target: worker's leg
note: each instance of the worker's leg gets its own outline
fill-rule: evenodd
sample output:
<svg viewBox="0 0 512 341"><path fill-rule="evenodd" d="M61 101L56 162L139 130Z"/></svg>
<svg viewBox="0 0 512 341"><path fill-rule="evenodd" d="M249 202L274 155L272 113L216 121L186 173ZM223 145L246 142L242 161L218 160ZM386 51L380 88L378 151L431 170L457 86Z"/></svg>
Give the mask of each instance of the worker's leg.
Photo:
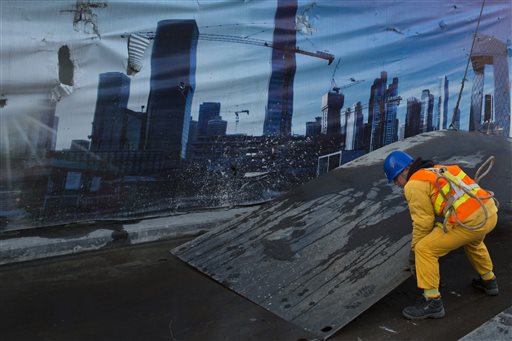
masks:
<svg viewBox="0 0 512 341"><path fill-rule="evenodd" d="M404 308L402 312L403 316L410 319L440 318L444 317L445 313L441 297L438 289L440 280L438 259L451 251L474 241L483 239L485 232L481 231L471 231L458 226L451 226L447 234L440 227L435 227L430 234L419 241L415 246L415 250L416 272L418 287L424 289L424 296L423 301L416 305Z"/></svg>
<svg viewBox="0 0 512 341"><path fill-rule="evenodd" d="M464 248L468 259L476 271L481 277L473 280L472 285L476 288L484 292L488 295L494 296L499 294L499 290L497 280L494 274L492 261L486 246L483 241L485 236L482 237L482 238L467 244ZM482 228L488 233L493 230L497 222L497 214L491 214L488 219L486 224Z"/></svg>
<svg viewBox="0 0 512 341"><path fill-rule="evenodd" d="M439 271L438 258L449 252L449 248L441 252L438 250L432 251L430 239L435 238L437 227L431 233L419 241L415 247L415 252L416 274L419 287L424 289L424 296L421 301L414 305L405 307L402 311L402 315L408 319L442 318L445 314L443 303L438 289L439 283Z"/></svg>
<svg viewBox="0 0 512 341"><path fill-rule="evenodd" d="M473 230L465 229L459 226L448 226L449 230L445 233L442 229L437 227L433 229L431 233L419 241L415 247L415 254L417 281L418 287L424 289L426 293L431 292L431 297L436 297L436 292L432 289L438 289L440 280L439 269L439 258L464 245L483 239L487 231L483 229Z"/></svg>
<svg viewBox="0 0 512 341"><path fill-rule="evenodd" d="M465 245L464 248L467 257L470 262L479 275L485 280L491 279L495 276L492 275L493 267L492 261L486 246L483 242L485 235L481 238L473 241ZM493 213L488 219L486 224L481 228L486 234L493 230L497 222L497 215Z"/></svg>

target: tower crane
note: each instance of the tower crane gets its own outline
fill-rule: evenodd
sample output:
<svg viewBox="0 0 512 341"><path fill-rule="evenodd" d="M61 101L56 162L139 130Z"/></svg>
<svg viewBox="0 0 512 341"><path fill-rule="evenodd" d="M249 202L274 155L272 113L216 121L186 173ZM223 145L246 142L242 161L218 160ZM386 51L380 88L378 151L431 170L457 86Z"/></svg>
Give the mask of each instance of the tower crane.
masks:
<svg viewBox="0 0 512 341"><path fill-rule="evenodd" d="M358 84L364 82L364 80L352 80L352 82L341 86L340 85L339 89L345 89Z"/></svg>
<svg viewBox="0 0 512 341"><path fill-rule="evenodd" d="M342 59L338 59L338 62L337 62L332 74L331 79L331 89L333 90L338 89L336 90L341 90L358 84L364 82L364 80L357 80L353 78L350 78L351 83L346 84L341 86L338 86L335 80L335 75L339 67L341 60Z"/></svg>
<svg viewBox="0 0 512 341"><path fill-rule="evenodd" d="M235 123L236 121L236 125L238 128L239 118L239 114L242 113L247 113L245 114L249 115L249 110L243 110L239 111L235 111L236 120Z"/></svg>
<svg viewBox="0 0 512 341"><path fill-rule="evenodd" d="M337 85L335 81L335 75L337 71L341 61L341 58L339 58L333 71L331 78L331 84L330 88L333 89L336 87L337 89Z"/></svg>
<svg viewBox="0 0 512 341"><path fill-rule="evenodd" d="M198 37L199 40L216 41L220 41L254 45L258 46L262 46L269 47L274 49L278 49L287 50L287 51L301 54L323 59L328 61L328 66L332 63L334 59L333 55L326 52L321 51L311 52L300 49L298 47L290 48L281 44L277 45L271 42L259 39L254 38L242 37L227 35L207 34L199 34Z"/></svg>
<svg viewBox="0 0 512 341"><path fill-rule="evenodd" d="M292 53L296 53L327 60L329 65L333 62L334 58L332 54L322 51L311 52L303 50L297 47L290 47L283 44L275 44L271 42L255 38L243 37L229 35L207 34L200 33L193 37L199 40L229 42L233 43L246 44L267 47L274 49L280 49ZM129 53L128 72L129 74L138 72L142 67L143 56L149 43L155 36L155 32L151 31L144 31L146 32L141 32L122 34L121 37L124 38L128 37L128 55Z"/></svg>
<svg viewBox="0 0 512 341"><path fill-rule="evenodd" d="M247 113L245 114L249 115L249 110L242 110L238 111L235 111L235 118L236 116L235 125L235 132L238 132L239 118L239 114L242 113Z"/></svg>
<svg viewBox="0 0 512 341"><path fill-rule="evenodd" d="M238 130L238 128L240 116L239 114L243 113L247 113L245 114L249 115L249 110L241 110L237 111L229 111L230 113L234 113L235 115L235 132L239 131Z"/></svg>

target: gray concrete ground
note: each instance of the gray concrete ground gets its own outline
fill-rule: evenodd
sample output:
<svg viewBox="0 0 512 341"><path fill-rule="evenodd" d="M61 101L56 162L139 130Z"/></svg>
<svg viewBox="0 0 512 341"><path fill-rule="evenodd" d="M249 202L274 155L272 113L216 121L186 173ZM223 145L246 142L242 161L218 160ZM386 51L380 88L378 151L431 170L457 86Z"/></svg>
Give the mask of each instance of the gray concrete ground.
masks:
<svg viewBox="0 0 512 341"><path fill-rule="evenodd" d="M197 213L172 218L156 218L145 221L126 223L107 223L19 232L15 234L0 236L0 256L4 265L0 266L0 327L2 340L250 340L313 340L315 336L285 321L206 277L170 254L169 250L211 227L254 208ZM474 274L461 249L442 259L441 265L442 281L441 290L447 314L444 319L411 322L402 318L400 312L405 305L412 304L419 292L410 278L333 336L331 340L456 340L465 336L470 340L495 340L512 335L510 316L505 310L512 305L512 271L511 254L512 229L499 225L486 241L492 255L500 285L500 296L488 297L473 289L469 284ZM39 258L64 254L68 255L37 260Z"/></svg>

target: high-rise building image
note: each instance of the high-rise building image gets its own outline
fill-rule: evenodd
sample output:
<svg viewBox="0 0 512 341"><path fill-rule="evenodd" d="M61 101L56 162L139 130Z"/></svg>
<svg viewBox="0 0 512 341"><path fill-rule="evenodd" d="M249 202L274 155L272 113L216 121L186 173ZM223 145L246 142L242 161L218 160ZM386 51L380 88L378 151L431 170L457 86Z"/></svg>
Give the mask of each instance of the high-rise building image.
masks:
<svg viewBox="0 0 512 341"><path fill-rule="evenodd" d="M375 79L371 87L368 112L369 121L368 122L371 128L371 132L369 144L370 150L374 150L382 146L383 123L384 113L384 102L387 79L387 72L383 71L380 77Z"/></svg>
<svg viewBox="0 0 512 341"><path fill-rule="evenodd" d="M355 150L360 150L364 149L364 125L363 120L364 120L362 103L361 102L357 102L355 108L354 114L355 122L354 147Z"/></svg>
<svg viewBox="0 0 512 341"><path fill-rule="evenodd" d="M217 116L208 121L207 132L206 136L224 136L226 135L227 127L227 121L223 120L221 116Z"/></svg>
<svg viewBox="0 0 512 341"><path fill-rule="evenodd" d="M121 72L107 72L99 75L99 81L97 95L96 106L92 128L91 141L91 151L119 151L122 147L122 134L125 123L125 119L130 90L130 78Z"/></svg>
<svg viewBox="0 0 512 341"><path fill-rule="evenodd" d="M188 141L189 144L194 142L197 140L198 134L198 121L192 120L192 118L190 118L189 134Z"/></svg>
<svg viewBox="0 0 512 341"><path fill-rule="evenodd" d="M424 132L433 131L433 114L434 100L434 96L431 94L429 89L422 90L421 105L421 122L420 131Z"/></svg>
<svg viewBox="0 0 512 341"><path fill-rule="evenodd" d="M343 118L341 119L345 121L344 128L345 126L345 145L344 149L347 150L353 150L354 148L355 130L355 112L352 112L350 107L345 110L344 120Z"/></svg>
<svg viewBox="0 0 512 341"><path fill-rule="evenodd" d="M448 109L449 93L449 81L445 75L444 84L444 91L443 104L443 108L442 121L443 119L442 125L442 129L447 129L448 125L449 115Z"/></svg>
<svg viewBox="0 0 512 341"><path fill-rule="evenodd" d="M146 125L146 117L145 113L141 112L137 112L127 109L126 108L125 115L125 126L123 127L122 140L122 150L130 150L135 151L142 150Z"/></svg>
<svg viewBox="0 0 512 341"><path fill-rule="evenodd" d="M322 104L321 108L322 112L322 123L321 132L323 135L334 136L341 136L341 120L340 113L344 103L344 95L339 92L339 88L334 88L325 94L322 98Z"/></svg>
<svg viewBox="0 0 512 341"><path fill-rule="evenodd" d="M446 76L439 78L439 82L438 95L439 95L437 104L436 109L436 113L433 120L433 130L447 129L449 116L448 110L449 90L449 82Z"/></svg>
<svg viewBox="0 0 512 341"><path fill-rule="evenodd" d="M385 106L385 117L383 129L383 139L382 144L383 146L398 141L398 124L397 119L398 95L398 78L394 77L392 82L389 86L386 93Z"/></svg>
<svg viewBox="0 0 512 341"><path fill-rule="evenodd" d="M491 94L487 94L485 95L484 114L484 122L491 122L493 118L493 114L492 116L493 110L493 99Z"/></svg>
<svg viewBox="0 0 512 341"><path fill-rule="evenodd" d="M272 72L269 83L268 98L263 129L263 135L274 135L287 136L291 134L291 128L293 112L293 85L296 68L296 59L294 50L296 47L296 40L295 19L297 8L297 0L278 0L275 18L275 25L273 37L273 44L276 48L272 48Z"/></svg>
<svg viewBox="0 0 512 341"><path fill-rule="evenodd" d="M306 137L316 137L320 136L321 132L322 124L322 117L318 116L320 117L315 117L315 121L313 122L306 122Z"/></svg>
<svg viewBox="0 0 512 341"><path fill-rule="evenodd" d="M371 87L368 109L368 123L366 141L365 143L368 147L370 151L374 150L397 140L397 107L399 103L398 88L398 78L393 78L393 82L387 88L387 71L382 71L379 78L375 79Z"/></svg>
<svg viewBox="0 0 512 341"><path fill-rule="evenodd" d="M442 96L439 96L435 108L433 116L433 121L432 126L433 124L433 130L440 130L441 124L441 116L442 110L441 108Z"/></svg>
<svg viewBox="0 0 512 341"><path fill-rule="evenodd" d="M198 129L197 136L206 136L207 134L208 122L216 117L220 115L221 103L215 102L205 102L199 105L199 110L198 125Z"/></svg>
<svg viewBox="0 0 512 341"><path fill-rule="evenodd" d="M491 94L486 94L484 98L484 116L481 130L487 133L495 133L495 127L493 115L493 98Z"/></svg>
<svg viewBox="0 0 512 341"><path fill-rule="evenodd" d="M421 131L421 103L416 97L412 97L407 99L407 109L405 123L404 134L404 138L410 137L419 134Z"/></svg>
<svg viewBox="0 0 512 341"><path fill-rule="evenodd" d="M401 124L399 128L399 134L398 138L400 141L404 139L405 131L405 124Z"/></svg>
<svg viewBox="0 0 512 341"><path fill-rule="evenodd" d="M496 132L505 136L511 136L511 120L509 71L507 45L493 37L481 34L476 36L475 43L471 56L471 60L474 73L471 102L469 130L480 130L482 122L482 104L484 93L484 81L485 65L493 65L494 85L494 94L495 126Z"/></svg>
<svg viewBox="0 0 512 341"><path fill-rule="evenodd" d="M195 87L196 54L198 30L195 20L165 20L158 23L151 56L151 68L150 91L148 100L147 111L148 118L145 149L149 151L159 151L167 154L170 159L178 161L186 157L186 150L193 92Z"/></svg>

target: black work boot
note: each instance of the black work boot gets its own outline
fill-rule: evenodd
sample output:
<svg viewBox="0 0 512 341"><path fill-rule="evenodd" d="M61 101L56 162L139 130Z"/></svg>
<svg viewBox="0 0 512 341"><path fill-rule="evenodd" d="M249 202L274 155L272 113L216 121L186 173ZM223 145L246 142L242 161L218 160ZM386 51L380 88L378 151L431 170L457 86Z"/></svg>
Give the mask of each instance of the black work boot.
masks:
<svg viewBox="0 0 512 341"><path fill-rule="evenodd" d="M415 305L404 308L402 312L403 316L409 319L413 320L417 320L429 318L441 318L445 316L445 312L441 298L426 298L422 295L421 301Z"/></svg>
<svg viewBox="0 0 512 341"><path fill-rule="evenodd" d="M492 296L498 295L499 291L497 281L495 276L493 279L489 280L484 280L481 278L473 279L472 284L473 287L480 290L484 291L487 295Z"/></svg>

